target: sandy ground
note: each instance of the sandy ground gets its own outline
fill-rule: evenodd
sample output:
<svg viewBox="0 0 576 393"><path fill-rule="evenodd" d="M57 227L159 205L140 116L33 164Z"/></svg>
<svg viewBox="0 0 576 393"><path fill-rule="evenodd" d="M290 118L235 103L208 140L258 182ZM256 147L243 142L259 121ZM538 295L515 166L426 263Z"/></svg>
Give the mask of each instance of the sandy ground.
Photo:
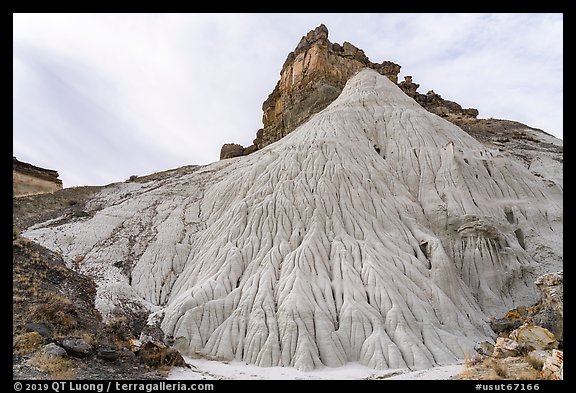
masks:
<svg viewBox="0 0 576 393"><path fill-rule="evenodd" d="M423 380L447 380L459 373L464 368L462 364L449 365L414 371L407 369L385 370L375 370L356 363L350 363L344 367L332 368L327 367L310 371L302 371L289 367L260 367L236 361L228 362L227 363L202 359L194 359L185 357L186 362L192 367L188 369L182 368L174 368L167 379L172 380L200 380L221 379L244 380L347 380L370 379Z"/></svg>

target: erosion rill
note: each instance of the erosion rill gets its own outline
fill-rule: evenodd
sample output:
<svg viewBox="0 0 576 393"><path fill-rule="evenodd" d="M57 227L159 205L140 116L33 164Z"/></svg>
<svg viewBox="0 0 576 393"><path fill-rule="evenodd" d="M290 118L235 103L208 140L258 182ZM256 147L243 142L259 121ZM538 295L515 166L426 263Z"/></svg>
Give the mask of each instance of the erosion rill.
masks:
<svg viewBox="0 0 576 393"><path fill-rule="evenodd" d="M328 42L326 28L321 26L306 35L282 67L281 80L264 105L264 126L249 151L241 147L243 155L144 181L112 184L86 203L84 217L66 217L29 228L23 235L61 253L78 271L94 277L98 285L96 305L105 318L120 306L150 311L149 326L159 326L181 352L223 360L240 360L262 366L293 366L303 370L325 365L334 367L353 362L376 368L426 367L455 362L473 351L475 343L496 338L488 320L518 306L533 304L538 298L534 282L540 274L562 270L562 141L520 123L475 119L477 113L437 97L421 97L406 78L400 88L395 82L400 67L392 63L371 64L362 51L346 43L342 46Z"/></svg>

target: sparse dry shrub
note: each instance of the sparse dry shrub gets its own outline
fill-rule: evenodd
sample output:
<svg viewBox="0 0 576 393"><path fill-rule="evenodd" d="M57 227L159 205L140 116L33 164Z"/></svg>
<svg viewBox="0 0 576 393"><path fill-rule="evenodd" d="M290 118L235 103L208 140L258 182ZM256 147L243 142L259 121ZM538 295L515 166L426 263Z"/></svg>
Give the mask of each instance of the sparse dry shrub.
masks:
<svg viewBox="0 0 576 393"><path fill-rule="evenodd" d="M47 355L43 353L36 353L29 361L30 365L42 371L49 373L51 378L55 380L64 380L75 379L74 366L73 361L67 358Z"/></svg>
<svg viewBox="0 0 576 393"><path fill-rule="evenodd" d="M469 368L473 366L470 355L466 352L464 354L464 366L467 368Z"/></svg>
<svg viewBox="0 0 576 393"><path fill-rule="evenodd" d="M476 379L474 370L470 368L468 368L456 375L455 379L461 380L465 380Z"/></svg>
<svg viewBox="0 0 576 393"><path fill-rule="evenodd" d="M508 373L505 365L499 361L492 359L491 365L492 369L496 372L497 375L503 378L506 378Z"/></svg>
<svg viewBox="0 0 576 393"><path fill-rule="evenodd" d="M44 342L42 336L36 331L23 333L18 335L13 338L13 353L17 355L23 355L32 353L36 351Z"/></svg>
<svg viewBox="0 0 576 393"><path fill-rule="evenodd" d="M48 322L56 326L58 331L64 333L76 328L77 324L75 316L75 309L70 300L62 296L54 295L43 303L38 304L33 307L30 314L33 319Z"/></svg>
<svg viewBox="0 0 576 393"><path fill-rule="evenodd" d="M498 376L502 378L506 378L507 374L506 367L502 362L497 360L493 358L488 358L483 361L482 366L485 368L491 368L496 374Z"/></svg>
<svg viewBox="0 0 576 393"><path fill-rule="evenodd" d="M84 331L79 334L80 338L81 338L87 343L90 345L94 345L96 342L97 341L94 334L90 332Z"/></svg>
<svg viewBox="0 0 576 393"><path fill-rule="evenodd" d="M477 353L476 353L471 356L467 353L465 353L464 356L464 364L466 368L469 368L474 367L482 362L485 357Z"/></svg>
<svg viewBox="0 0 576 393"><path fill-rule="evenodd" d="M120 346L126 346L130 338L132 338L130 331L129 322L126 316L120 314L116 314L116 315L112 317L106 322L107 326L107 330L111 335L114 341Z"/></svg>
<svg viewBox="0 0 576 393"><path fill-rule="evenodd" d="M517 309L512 309L514 310L510 310L506 313L505 318L507 318L511 320L520 320L522 319L522 315L520 313Z"/></svg>
<svg viewBox="0 0 576 393"><path fill-rule="evenodd" d="M543 364L544 366L544 361L540 358L536 356L527 355L526 358L527 363L531 365L534 369L538 371L542 370Z"/></svg>

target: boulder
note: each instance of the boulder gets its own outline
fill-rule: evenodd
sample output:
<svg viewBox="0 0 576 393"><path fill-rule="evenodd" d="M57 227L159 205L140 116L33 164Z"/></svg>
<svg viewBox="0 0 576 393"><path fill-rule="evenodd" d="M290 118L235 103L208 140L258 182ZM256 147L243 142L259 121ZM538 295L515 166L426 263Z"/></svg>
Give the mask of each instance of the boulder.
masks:
<svg viewBox="0 0 576 393"><path fill-rule="evenodd" d="M544 274L536 279L535 284L539 287L552 287L563 284L563 271L560 271L560 272Z"/></svg>
<svg viewBox="0 0 576 393"><path fill-rule="evenodd" d="M468 117L476 118L479 114L479 113L478 109L474 108L467 108L462 110L463 114Z"/></svg>
<svg viewBox="0 0 576 393"><path fill-rule="evenodd" d="M24 327L27 331L36 332L40 334L43 338L50 338L52 335L52 329L48 326L44 324L40 323L26 323Z"/></svg>
<svg viewBox="0 0 576 393"><path fill-rule="evenodd" d="M506 316L502 318L492 318L490 321L490 326L495 333L499 333L506 332L516 329L522 325L522 320L514 318L512 319Z"/></svg>
<svg viewBox="0 0 576 393"><path fill-rule="evenodd" d="M527 308L524 306L520 306L508 311L505 316L508 319L514 321L518 321L516 320L523 321L527 316Z"/></svg>
<svg viewBox="0 0 576 393"><path fill-rule="evenodd" d="M222 146L220 154L220 160L225 159L237 157L242 156L243 154L244 149L242 145L231 143L227 143Z"/></svg>
<svg viewBox="0 0 576 393"><path fill-rule="evenodd" d="M83 339L81 338L67 338L62 341L61 346L66 350L69 355L76 357L85 357L89 355L92 350L92 346Z"/></svg>
<svg viewBox="0 0 576 393"><path fill-rule="evenodd" d="M493 355L495 345L487 341L482 341L484 342L477 343L475 347L474 348L476 352L482 355L490 357Z"/></svg>
<svg viewBox="0 0 576 393"><path fill-rule="evenodd" d="M493 354L492 356L495 358L504 358L508 357L517 356L520 354L520 349L518 343L508 338L502 337L498 337L495 344Z"/></svg>
<svg viewBox="0 0 576 393"><path fill-rule="evenodd" d="M58 345L54 343L50 343L44 346L43 346L41 352L51 357L63 357L67 355L67 351L65 349Z"/></svg>
<svg viewBox="0 0 576 393"><path fill-rule="evenodd" d="M102 348L98 350L97 357L100 359L107 361L114 361L120 357L120 352L113 349Z"/></svg>
<svg viewBox="0 0 576 393"><path fill-rule="evenodd" d="M145 364L151 367L171 366L174 367L188 367L181 355L176 349L168 347L162 343L150 340L144 343L138 352L138 356L143 360Z"/></svg>
<svg viewBox="0 0 576 393"><path fill-rule="evenodd" d="M527 325L529 326L523 326L510 333L509 338L517 342L520 348L527 351L553 349L558 347L558 342L552 332L540 326Z"/></svg>
<svg viewBox="0 0 576 393"><path fill-rule="evenodd" d="M124 360L131 361L136 358L136 354L132 351L126 348L122 348L117 352L119 353L119 357L123 359Z"/></svg>
<svg viewBox="0 0 576 393"><path fill-rule="evenodd" d="M563 351L555 350L552 351L552 355L546 358L543 366L541 371L541 375L543 379L557 380L563 380Z"/></svg>

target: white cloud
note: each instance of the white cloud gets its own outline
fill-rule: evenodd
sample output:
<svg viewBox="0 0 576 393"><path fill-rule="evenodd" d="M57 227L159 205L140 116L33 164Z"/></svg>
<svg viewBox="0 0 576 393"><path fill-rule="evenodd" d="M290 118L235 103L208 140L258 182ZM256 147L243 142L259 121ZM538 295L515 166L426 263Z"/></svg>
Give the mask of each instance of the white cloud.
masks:
<svg viewBox="0 0 576 393"><path fill-rule="evenodd" d="M207 163L218 159L220 146L227 141L250 145L261 122L261 105L275 85L285 58L306 32L323 22L329 28L331 41L341 43L346 40L363 49L372 61L392 60L403 66L401 75L412 74L422 93L432 88L444 97L479 109L482 117L497 117L517 120L562 137L562 15L502 14L127 14L15 14L13 19L14 153L19 159L58 170L66 186L107 183L187 164Z"/></svg>

